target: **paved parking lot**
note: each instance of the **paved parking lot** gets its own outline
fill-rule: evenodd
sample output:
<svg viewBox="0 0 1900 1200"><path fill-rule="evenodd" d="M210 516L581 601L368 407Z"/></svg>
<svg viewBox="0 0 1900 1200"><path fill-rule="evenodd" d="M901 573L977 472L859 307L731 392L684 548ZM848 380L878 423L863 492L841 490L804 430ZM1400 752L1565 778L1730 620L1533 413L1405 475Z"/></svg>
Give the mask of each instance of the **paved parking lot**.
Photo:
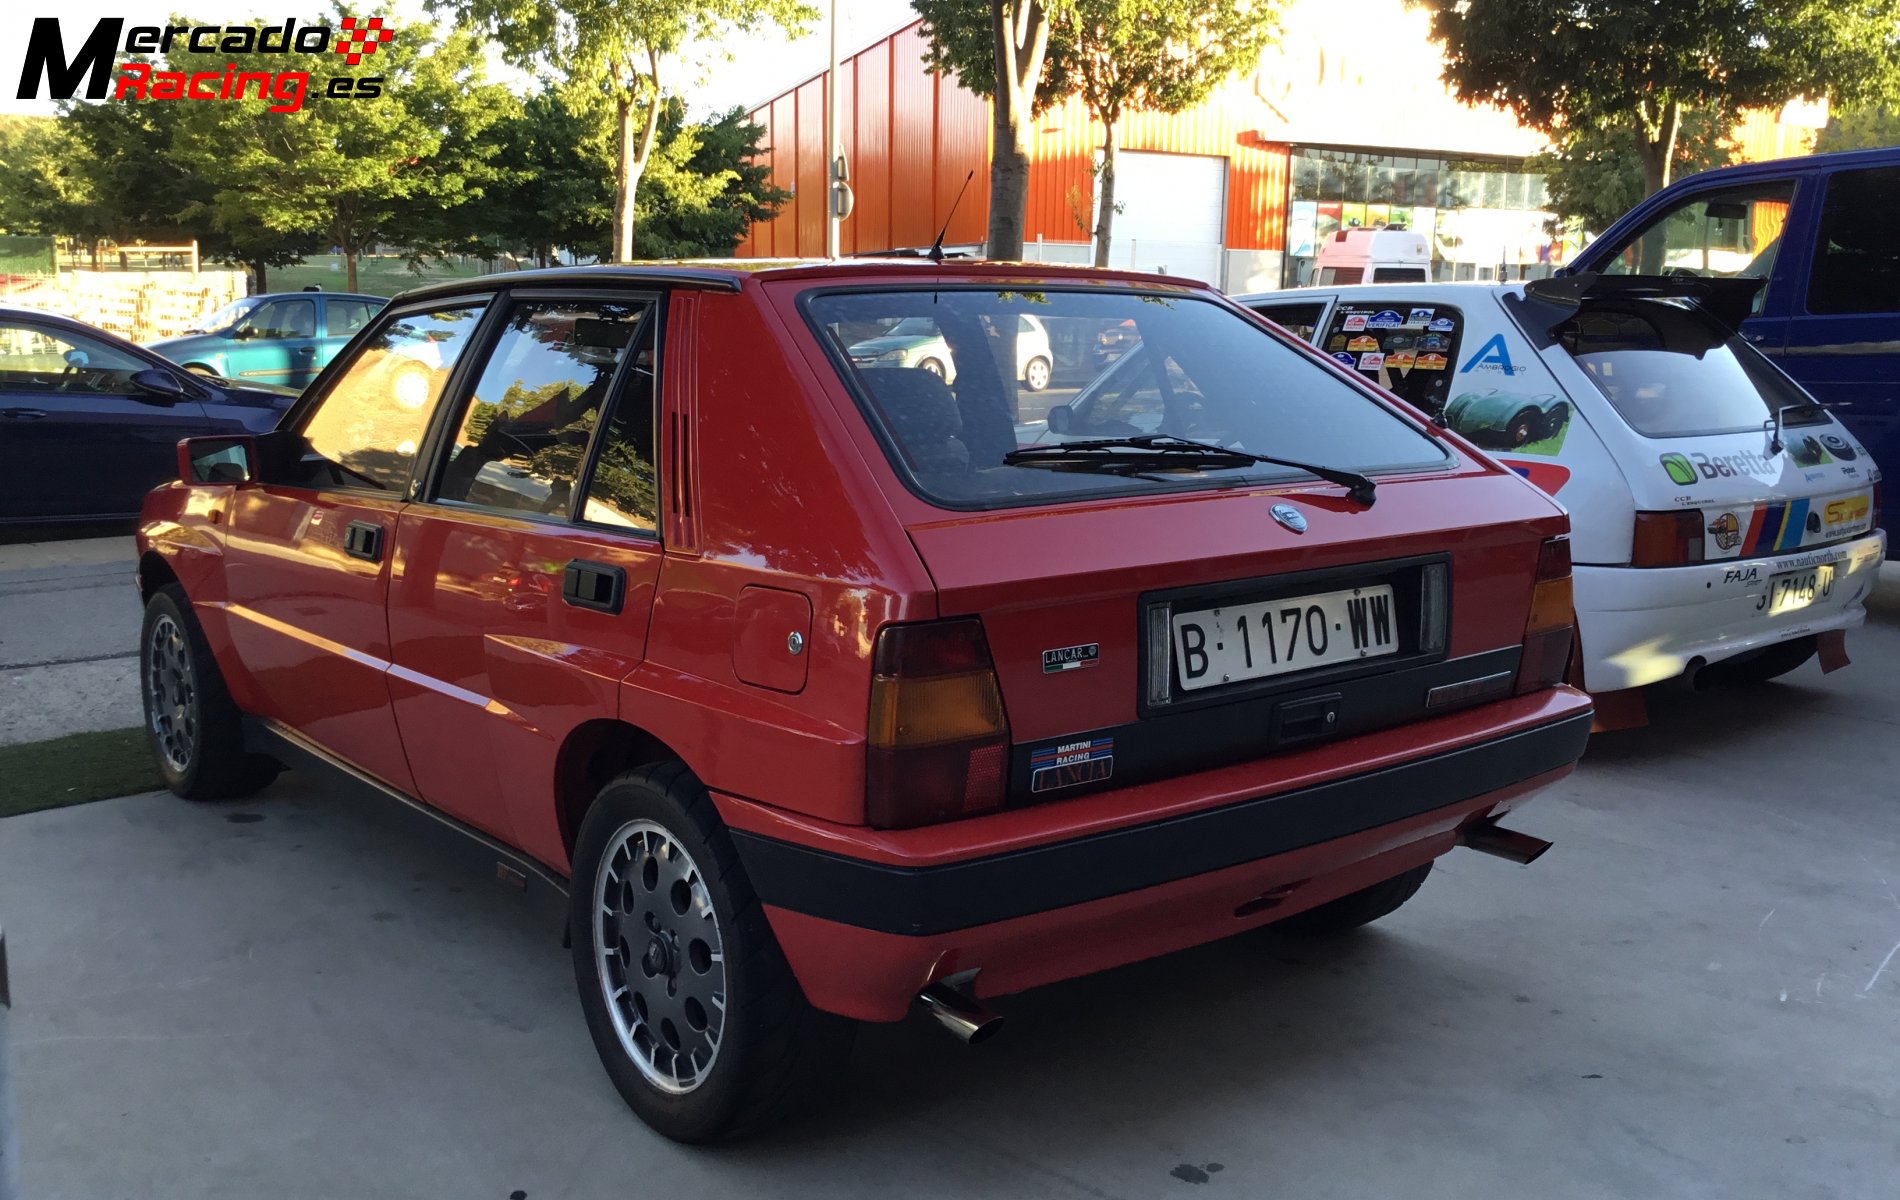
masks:
<svg viewBox="0 0 1900 1200"><path fill-rule="evenodd" d="M1889 565L1875 625L1849 638L1854 667L1824 678L1814 665L1755 693L1663 696L1650 729L1596 738L1582 769L1513 822L1557 845L1528 870L1462 851L1446 859L1414 904L1351 942L1320 950L1265 937L1230 941L1000 1002L1012 1026L990 1044L967 1050L921 1024L866 1029L838 1080L840 1097L806 1124L746 1146L692 1151L659 1140L622 1109L586 1039L557 931L510 894L464 874L385 813L287 776L259 799L223 806L140 796L0 821L0 910L12 951L24 1195L36 1197L257 1197L954 1196L1863 1197L1891 1195L1900 1165L1900 737L1900 579Z"/></svg>

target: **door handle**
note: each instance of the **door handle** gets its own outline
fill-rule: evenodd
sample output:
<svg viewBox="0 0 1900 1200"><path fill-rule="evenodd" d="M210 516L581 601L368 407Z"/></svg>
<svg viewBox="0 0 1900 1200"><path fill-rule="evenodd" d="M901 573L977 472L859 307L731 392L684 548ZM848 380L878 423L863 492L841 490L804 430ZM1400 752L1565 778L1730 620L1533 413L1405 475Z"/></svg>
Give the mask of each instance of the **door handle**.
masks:
<svg viewBox="0 0 1900 1200"><path fill-rule="evenodd" d="M21 420L37 420L46 418L49 414L44 410L16 407L12 408L0 409L0 415L10 419Z"/></svg>
<svg viewBox="0 0 1900 1200"><path fill-rule="evenodd" d="M1760 343L1766 339L1764 334L1753 332L1743 332L1744 339L1751 343Z"/></svg>
<svg viewBox="0 0 1900 1200"><path fill-rule="evenodd" d="M380 561L384 532L383 527L375 523L354 521L347 524L345 536L345 551L349 556L372 562Z"/></svg>
<svg viewBox="0 0 1900 1200"><path fill-rule="evenodd" d="M576 559L569 562L563 571L562 598L570 606L617 614L623 609L627 575L622 568L585 560Z"/></svg>

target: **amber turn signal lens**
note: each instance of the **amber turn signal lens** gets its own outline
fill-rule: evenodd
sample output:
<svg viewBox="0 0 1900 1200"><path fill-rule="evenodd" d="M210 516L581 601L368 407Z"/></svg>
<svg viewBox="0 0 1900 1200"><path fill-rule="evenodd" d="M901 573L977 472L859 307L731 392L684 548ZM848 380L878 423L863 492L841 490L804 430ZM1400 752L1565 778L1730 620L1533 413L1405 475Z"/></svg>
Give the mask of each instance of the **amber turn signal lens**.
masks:
<svg viewBox="0 0 1900 1200"><path fill-rule="evenodd" d="M1520 695L1554 686L1564 679L1574 637L1575 617L1569 539L1553 537L1541 546L1514 691Z"/></svg>
<svg viewBox="0 0 1900 1200"><path fill-rule="evenodd" d="M1703 534L1700 509L1664 512L1638 512L1635 517L1630 565L1636 567L1664 567L1685 565L1703 561Z"/></svg>
<svg viewBox="0 0 1900 1200"><path fill-rule="evenodd" d="M895 748L929 746L973 738L994 736L1007 728L1000 693L993 672L986 671L921 679L874 677L872 684L870 721L867 733L871 745Z"/></svg>

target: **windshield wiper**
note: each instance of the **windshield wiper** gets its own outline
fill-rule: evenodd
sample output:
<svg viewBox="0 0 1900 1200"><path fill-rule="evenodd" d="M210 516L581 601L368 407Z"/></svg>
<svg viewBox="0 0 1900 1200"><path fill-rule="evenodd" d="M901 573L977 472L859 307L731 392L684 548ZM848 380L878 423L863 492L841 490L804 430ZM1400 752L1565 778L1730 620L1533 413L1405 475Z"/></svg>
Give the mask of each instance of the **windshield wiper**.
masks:
<svg viewBox="0 0 1900 1200"><path fill-rule="evenodd" d="M1372 507L1376 497L1376 483L1361 473L1244 451L1167 434L1152 434L1118 438L1090 439L1024 447L1003 455L1005 465L1063 464L1118 471L1132 468L1149 470L1176 467L1231 467L1254 464L1276 465L1298 470L1347 488L1350 499L1365 507Z"/></svg>

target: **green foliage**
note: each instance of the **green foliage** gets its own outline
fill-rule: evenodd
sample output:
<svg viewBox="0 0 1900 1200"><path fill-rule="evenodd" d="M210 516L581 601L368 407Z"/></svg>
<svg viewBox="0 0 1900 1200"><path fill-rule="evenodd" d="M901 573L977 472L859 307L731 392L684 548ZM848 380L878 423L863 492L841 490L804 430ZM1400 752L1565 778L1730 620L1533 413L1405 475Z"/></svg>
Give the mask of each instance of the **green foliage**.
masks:
<svg viewBox="0 0 1900 1200"><path fill-rule="evenodd" d="M1646 193L1636 131L1624 126L1605 129L1587 128L1568 133L1548 152L1531 160L1529 169L1545 173L1550 209L1565 222L1590 232L1601 232L1644 198ZM1701 113L1686 113L1675 151L1674 174L1684 176L1730 164L1736 148L1729 139L1730 124Z"/></svg>
<svg viewBox="0 0 1900 1200"><path fill-rule="evenodd" d="M751 222L769 220L789 197L789 193L770 184L768 167L758 160L765 129L749 120L739 106L704 124L686 124L684 104L674 99L663 114L657 147L644 179L638 207L635 248L640 257L670 258L730 255L744 237Z"/></svg>
<svg viewBox="0 0 1900 1200"><path fill-rule="evenodd" d="M963 88L985 98L994 98L997 81L994 35L990 0L912 0L911 7L924 21L919 31L925 43L924 63L933 71L953 76ZM1068 75L1067 63L1057 61L1051 52L1037 81L1033 108L1038 114L1072 93L1073 84ZM1035 4L1046 12L1049 5Z"/></svg>
<svg viewBox="0 0 1900 1200"><path fill-rule="evenodd" d="M1262 49L1278 35L1282 0L1050 0L1052 86L1072 88L1104 124L1112 124L1131 108L1176 113L1205 99L1217 86L1257 60Z"/></svg>
<svg viewBox="0 0 1900 1200"><path fill-rule="evenodd" d="M1900 146L1900 105L1890 104L1871 104L1855 109L1848 109L1832 113L1828 124L1817 137L1815 152L1828 152Z"/></svg>
<svg viewBox="0 0 1900 1200"><path fill-rule="evenodd" d="M1702 0L1694 4L1650 0L1415 0L1430 11L1433 35L1447 50L1446 78L1464 97L1498 103L1532 126L1547 131L1623 128L1639 133L1648 187L1666 183L1678 118L1686 110L1721 119L1744 107L1777 107L1798 95L1852 104L1893 94L1900 85L1900 0Z"/></svg>

